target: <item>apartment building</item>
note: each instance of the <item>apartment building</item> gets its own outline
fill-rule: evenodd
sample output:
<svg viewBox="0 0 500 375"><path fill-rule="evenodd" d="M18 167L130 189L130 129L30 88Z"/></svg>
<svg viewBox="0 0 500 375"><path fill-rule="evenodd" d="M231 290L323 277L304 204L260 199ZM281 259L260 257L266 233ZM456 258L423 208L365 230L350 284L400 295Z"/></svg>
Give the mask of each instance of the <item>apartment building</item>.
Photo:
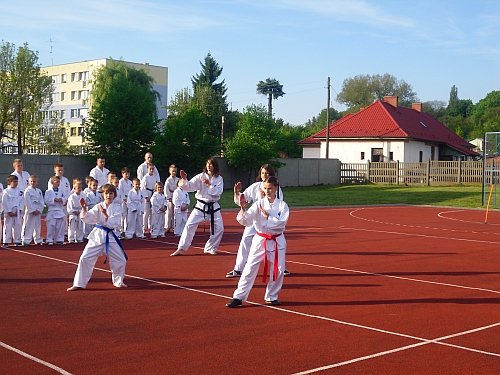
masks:
<svg viewBox="0 0 500 375"><path fill-rule="evenodd" d="M41 71L51 77L54 86L53 103L50 108L42 113L43 123L43 131L49 132L53 123L61 123L65 125L69 145L76 147L79 151L83 152L85 141L85 123L92 105L91 100L92 84L95 72L101 67L110 63L113 59L100 59L43 67ZM153 79L153 88L160 94L156 104L158 118L163 120L166 116L166 110L168 90L168 68L154 65L129 62L124 61L126 65L146 71Z"/></svg>

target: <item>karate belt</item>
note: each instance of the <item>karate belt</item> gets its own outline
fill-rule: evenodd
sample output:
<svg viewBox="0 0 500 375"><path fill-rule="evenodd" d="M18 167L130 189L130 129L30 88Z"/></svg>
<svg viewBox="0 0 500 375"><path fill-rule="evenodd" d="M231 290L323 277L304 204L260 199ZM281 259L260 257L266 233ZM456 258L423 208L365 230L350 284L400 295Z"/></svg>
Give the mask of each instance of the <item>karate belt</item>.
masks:
<svg viewBox="0 0 500 375"><path fill-rule="evenodd" d="M272 240L274 243L274 247L275 253L272 280L275 281L277 277L278 269L278 245L276 239L284 233L282 233L275 235L265 233L261 233L257 232L256 234L266 239L264 242L264 263L263 280L262 278L263 283L267 283L267 278L269 271L269 266L267 256L267 240Z"/></svg>
<svg viewBox="0 0 500 375"><path fill-rule="evenodd" d="M104 261L104 265L107 262L109 249L109 237L110 233L111 233L122 251L124 255L126 260L128 260L128 257L126 253L120 240L114 231L114 230L98 224L96 224L95 227L96 228L103 230L106 232L105 251L106 256Z"/></svg>
<svg viewBox="0 0 500 375"><path fill-rule="evenodd" d="M200 208L196 206L194 208L204 213L204 220L206 214L210 214L211 235L214 235L214 216L215 212L220 211L220 207L216 209L214 209L214 204L218 202L206 202L202 200L198 199L197 200L197 201L203 204L203 208Z"/></svg>

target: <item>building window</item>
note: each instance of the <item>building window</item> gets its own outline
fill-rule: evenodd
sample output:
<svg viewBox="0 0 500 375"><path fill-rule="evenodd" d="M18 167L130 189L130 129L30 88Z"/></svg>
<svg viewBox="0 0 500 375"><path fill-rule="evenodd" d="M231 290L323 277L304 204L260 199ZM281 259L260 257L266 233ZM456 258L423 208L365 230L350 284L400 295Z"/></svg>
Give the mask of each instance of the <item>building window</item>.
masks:
<svg viewBox="0 0 500 375"><path fill-rule="evenodd" d="M77 98L77 91L71 91L71 100L76 100Z"/></svg>
<svg viewBox="0 0 500 375"><path fill-rule="evenodd" d="M77 74L78 73L74 72L72 73L71 74L71 82L73 82L77 80Z"/></svg>
<svg viewBox="0 0 500 375"><path fill-rule="evenodd" d="M419 151L419 162L423 162L423 151Z"/></svg>
<svg viewBox="0 0 500 375"><path fill-rule="evenodd" d="M371 159L372 162L383 162L383 149L381 148L372 148L372 152Z"/></svg>
<svg viewBox="0 0 500 375"><path fill-rule="evenodd" d="M89 76L89 72L87 71L83 71L85 72L79 72L79 79L77 80L82 81L87 81Z"/></svg>
<svg viewBox="0 0 500 375"><path fill-rule="evenodd" d="M393 152L389 152L389 161L393 161L394 160L393 156Z"/></svg>
<svg viewBox="0 0 500 375"><path fill-rule="evenodd" d="M51 75L52 83L55 84L59 83L59 76L57 75L53 75L52 77Z"/></svg>
<svg viewBox="0 0 500 375"><path fill-rule="evenodd" d="M65 92L62 92L60 93L61 97L61 101L64 101L65 99Z"/></svg>
<svg viewBox="0 0 500 375"><path fill-rule="evenodd" d="M78 132L78 136L82 136L83 134L83 127L79 127L77 128Z"/></svg>
<svg viewBox="0 0 500 375"><path fill-rule="evenodd" d="M60 118L63 119L65 118L65 110L60 110Z"/></svg>
<svg viewBox="0 0 500 375"><path fill-rule="evenodd" d="M77 128L75 127L71 127L70 130L70 136L76 136L77 134Z"/></svg>
<svg viewBox="0 0 500 375"><path fill-rule="evenodd" d="M78 118L79 116L79 110L77 109L71 109L71 118Z"/></svg>
<svg viewBox="0 0 500 375"><path fill-rule="evenodd" d="M365 159L365 152L361 152L361 158L360 156L361 160L363 160Z"/></svg>
<svg viewBox="0 0 500 375"><path fill-rule="evenodd" d="M52 96L52 101L54 102L58 102L59 100L59 93L57 92L55 93L53 93Z"/></svg>
<svg viewBox="0 0 500 375"><path fill-rule="evenodd" d="M66 83L67 76L64 72L62 75L61 73L61 81L62 83Z"/></svg>

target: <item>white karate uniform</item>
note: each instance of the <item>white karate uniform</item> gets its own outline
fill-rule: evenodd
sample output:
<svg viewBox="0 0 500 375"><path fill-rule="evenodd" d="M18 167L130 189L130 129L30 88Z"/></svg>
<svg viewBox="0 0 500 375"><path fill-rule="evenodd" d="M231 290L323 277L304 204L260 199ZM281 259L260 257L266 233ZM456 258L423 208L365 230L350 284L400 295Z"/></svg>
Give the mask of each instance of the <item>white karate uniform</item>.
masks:
<svg viewBox="0 0 500 375"><path fill-rule="evenodd" d="M10 174L18 177L18 184L17 188L24 193L24 192L29 185L29 181L30 173L26 171L22 171L22 173L21 174L15 171ZM20 224L21 235L24 231L24 214L25 210L24 199L23 200L21 209L22 213L21 217L18 220Z"/></svg>
<svg viewBox="0 0 500 375"><path fill-rule="evenodd" d="M252 241L256 231L253 225L245 226L239 245L234 270L241 272L246 264ZM264 181L259 181L250 185L239 195L235 194L234 199L235 204L239 206L239 201L240 195L244 196L249 205L257 201L265 196L263 187ZM277 198L283 200L283 193L280 187L278 188Z"/></svg>
<svg viewBox="0 0 500 375"><path fill-rule="evenodd" d="M179 187L174 190L172 198L172 202L174 206L174 236L180 236L184 228L188 218L188 209L190 202L189 193L184 191ZM183 211L181 210L183 207L187 208Z"/></svg>
<svg viewBox="0 0 500 375"><path fill-rule="evenodd" d="M154 192L151 198L151 207L152 211L151 224L151 238L155 238L160 236L165 237L164 231L165 223L165 213L167 200L164 194L158 192Z"/></svg>
<svg viewBox="0 0 500 375"><path fill-rule="evenodd" d="M89 188L85 188L83 192L84 196L85 197L87 206L89 210L102 201L102 197L100 193L96 192L95 192ZM84 227L84 238L88 238L88 236L92 230L94 226L94 224L84 222L83 229Z"/></svg>
<svg viewBox="0 0 500 375"><path fill-rule="evenodd" d="M69 198L72 192L72 186L69 181L65 176L59 176L60 178L60 183L58 188L64 195L64 196ZM64 220L65 228L65 234L68 229L68 214L67 216ZM47 189L49 189L53 188L53 186L50 177L47 184Z"/></svg>
<svg viewBox="0 0 500 375"><path fill-rule="evenodd" d="M122 213L120 229L120 233L124 233L126 228L127 212L127 201L128 193L132 188L132 181L129 179L120 178L118 188L120 190L121 194L121 199L120 203L122 208Z"/></svg>
<svg viewBox="0 0 500 375"><path fill-rule="evenodd" d="M24 193L18 188L7 187L3 192L2 201L4 212L4 223L3 244L7 245L13 242L16 244L21 244L21 239L22 217L24 209ZM16 214L10 217L9 213Z"/></svg>
<svg viewBox="0 0 500 375"><path fill-rule="evenodd" d="M127 224L125 232L125 238L130 239L135 235L139 238L144 238L143 225L143 212L145 197L144 192L140 189L136 190L132 189L128 192L127 203L128 212L127 215Z"/></svg>
<svg viewBox="0 0 500 375"><path fill-rule="evenodd" d="M99 256L107 255L110 269L112 273L112 282L114 286L119 287L124 285L124 281L126 262L126 256L113 235L115 229L119 228L121 217L121 209L119 204L111 204L107 208L105 203L101 202L86 213L82 211L81 216L82 220L86 223L94 225L94 227L88 237L88 242L80 258L73 282L73 286L85 289L91 277L96 262ZM108 215L108 219L100 212L99 207L105 208ZM109 246L106 253L106 237L109 237ZM96 224L100 226L108 228L110 231L95 226Z"/></svg>
<svg viewBox="0 0 500 375"><path fill-rule="evenodd" d="M28 186L24 193L24 199L26 208L24 218L23 244L28 245L34 240L35 244L41 244L43 241L41 235L41 219L45 204L44 198L42 192L39 188L35 188Z"/></svg>
<svg viewBox="0 0 500 375"><path fill-rule="evenodd" d="M204 173L200 173L184 184L181 188L187 192L196 191L195 196L197 202L188 219L179 241L177 251L186 252L191 244L198 225L203 221L208 221L210 224L213 219L214 231L213 234L210 227L210 236L204 247L204 253L216 254L219 245L224 231L224 226L219 204L218 202L223 191L223 180L222 176L212 176L210 179L208 174ZM204 178L210 180L210 186L205 185L203 182ZM212 216L209 212L211 206L213 210Z"/></svg>
<svg viewBox="0 0 500 375"><path fill-rule="evenodd" d="M21 174L15 171L10 174L18 177L18 186L17 186L20 190L24 192L24 191L29 185L29 183L30 173L26 171L22 171L22 173Z"/></svg>
<svg viewBox="0 0 500 375"><path fill-rule="evenodd" d="M52 189L47 189L45 193L45 202L48 208L45 220L46 220L47 232L46 240L48 244L55 243L63 243L66 230L66 226L64 222L66 218L66 205L68 197L64 195L63 191ZM61 198L63 202L56 202L55 198Z"/></svg>
<svg viewBox="0 0 500 375"><path fill-rule="evenodd" d="M68 234L68 242L83 242L84 233L83 222L80 215L82 208L80 201L83 197L85 199L83 193L78 194L74 191L69 197L67 203L67 212L69 217Z"/></svg>
<svg viewBox="0 0 500 375"><path fill-rule="evenodd" d="M282 287L285 267L286 246L286 242L284 234L286 224L289 217L289 209L287 204L283 201L277 198L271 204L266 197L254 203L247 211L240 211L237 216L237 221L241 224L247 226L254 225L257 234L253 237L247 262L244 267L236 289L233 294L233 298L245 301L248 297L257 276L260 264L266 256L269 266L269 276L264 299L268 301L278 300L279 293ZM278 263L276 279L273 278L274 265L276 255L278 258ZM258 234L277 236L273 239L267 239ZM260 207L270 214L267 219L262 213Z"/></svg>
<svg viewBox="0 0 500 375"><path fill-rule="evenodd" d="M107 176L109 172L110 171L106 168L104 166L102 170L100 168L96 166L89 172L89 176L93 177L97 182L98 186L98 190L105 184L107 183Z"/></svg>
<svg viewBox="0 0 500 375"><path fill-rule="evenodd" d="M172 201L173 196L173 192L177 189L177 183L180 178L169 176L166 180L164 186L164 193L166 197L167 201L167 210L165 213L165 230L167 231L172 228L174 228L174 205Z"/></svg>
<svg viewBox="0 0 500 375"><path fill-rule="evenodd" d="M147 174L141 179L140 187L143 191L145 195L144 207L143 212L143 227L144 231L151 229L151 219L152 213L150 200L154 192L155 184L160 180L157 180L157 176L155 174L151 175Z"/></svg>
<svg viewBox="0 0 500 375"><path fill-rule="evenodd" d="M148 174L148 164L145 160L137 169L137 178L141 181L144 176ZM156 180L159 181L161 181L159 173L155 165L154 168L153 175L156 176Z"/></svg>

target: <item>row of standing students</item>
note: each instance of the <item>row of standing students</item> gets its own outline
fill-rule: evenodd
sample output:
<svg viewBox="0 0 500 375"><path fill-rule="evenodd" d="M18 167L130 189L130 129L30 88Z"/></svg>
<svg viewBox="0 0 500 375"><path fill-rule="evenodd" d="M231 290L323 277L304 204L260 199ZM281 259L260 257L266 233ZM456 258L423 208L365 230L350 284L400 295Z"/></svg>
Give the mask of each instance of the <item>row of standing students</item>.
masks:
<svg viewBox="0 0 500 375"><path fill-rule="evenodd" d="M280 197L282 193L271 166L263 166L259 174L261 180L263 168L270 176L252 186L248 192L241 193L241 182L234 187L235 201L240 207L236 220L245 227L238 251L237 261L233 271L241 268L240 278L232 300L225 305L232 308L241 306L248 297L256 278L260 263L265 262L263 281L267 283L264 301L272 305L280 305L279 294L282 288L286 267L286 243L284 232L289 216L289 207ZM178 185L183 192L195 192L196 203L183 230L176 250L170 256L177 256L185 254L190 246L199 224L206 220L210 221L210 236L204 247L204 253L216 255L224 230L219 200L223 190L223 179L219 172L219 168L215 158L208 158L203 171L188 180L185 172L181 170ZM118 237L109 235L113 232L113 214L109 212L116 191L106 187L108 198L107 203L89 211L92 215L82 211L82 220L88 217L100 224L94 230L98 231L95 243L91 246L87 245L80 259L73 284L67 291L79 290L86 288L98 255L109 255L113 286L124 287L123 281L126 259L126 255ZM247 209L250 202L251 206Z"/></svg>

